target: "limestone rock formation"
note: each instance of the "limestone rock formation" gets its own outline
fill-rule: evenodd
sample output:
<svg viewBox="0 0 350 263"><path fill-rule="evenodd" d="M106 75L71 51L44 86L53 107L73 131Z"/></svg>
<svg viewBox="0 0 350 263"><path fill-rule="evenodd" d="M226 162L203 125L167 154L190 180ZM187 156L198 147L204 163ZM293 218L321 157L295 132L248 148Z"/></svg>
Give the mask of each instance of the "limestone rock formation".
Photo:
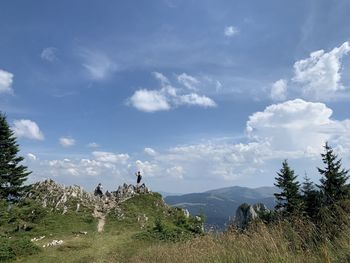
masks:
<svg viewBox="0 0 350 263"><path fill-rule="evenodd" d="M92 210L96 201L96 197L89 193L79 186L67 186L61 185L50 179L41 182L35 183L27 193L25 196L41 203L43 207L46 207L57 210L62 211L63 214L69 211L78 211L83 208L86 208Z"/></svg>
<svg viewBox="0 0 350 263"><path fill-rule="evenodd" d="M244 203L237 208L236 213L234 220L234 225L241 229L242 229L246 228L249 223L254 220L258 218L259 218L259 214L263 213L267 213L270 211L264 204L260 203L252 205L247 205L249 204Z"/></svg>
<svg viewBox="0 0 350 263"><path fill-rule="evenodd" d="M131 184L129 185L124 183L123 185L118 187L117 191L111 192L111 195L115 197L117 202L122 202L138 194L144 194L152 192L143 184L141 186L137 187Z"/></svg>

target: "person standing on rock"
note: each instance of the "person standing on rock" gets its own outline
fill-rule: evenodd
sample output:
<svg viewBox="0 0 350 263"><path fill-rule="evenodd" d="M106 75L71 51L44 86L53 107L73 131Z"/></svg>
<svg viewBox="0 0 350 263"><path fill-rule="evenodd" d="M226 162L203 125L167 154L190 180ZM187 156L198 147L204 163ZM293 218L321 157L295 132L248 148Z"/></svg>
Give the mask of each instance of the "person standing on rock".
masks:
<svg viewBox="0 0 350 263"><path fill-rule="evenodd" d="M100 182L96 188L95 187L94 195L97 196L102 197L103 195L102 189L102 185Z"/></svg>
<svg viewBox="0 0 350 263"><path fill-rule="evenodd" d="M135 172L135 174L137 178L137 186L138 188L141 181L142 178L141 173L139 170L136 174Z"/></svg>

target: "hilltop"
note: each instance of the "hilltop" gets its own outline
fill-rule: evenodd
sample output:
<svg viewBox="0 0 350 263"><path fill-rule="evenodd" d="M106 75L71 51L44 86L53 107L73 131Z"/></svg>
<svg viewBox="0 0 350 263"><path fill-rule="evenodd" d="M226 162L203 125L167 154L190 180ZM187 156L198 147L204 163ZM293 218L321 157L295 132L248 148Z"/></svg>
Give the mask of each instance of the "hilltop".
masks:
<svg viewBox="0 0 350 263"><path fill-rule="evenodd" d="M100 198L78 186L63 186L51 180L43 181L31 186L25 195L25 199L19 203L9 205L1 201L0 230L1 240L5 246L0 249L0 260L17 258L21 262L104 262L106 259L125 262L128 257L137 249L161 241L170 242L189 239L202 233L202 222L200 217L193 217L187 214L184 210L168 206L163 200L160 194L152 192L144 184L140 187L124 184L114 191ZM16 247L20 242L28 247L26 253Z"/></svg>

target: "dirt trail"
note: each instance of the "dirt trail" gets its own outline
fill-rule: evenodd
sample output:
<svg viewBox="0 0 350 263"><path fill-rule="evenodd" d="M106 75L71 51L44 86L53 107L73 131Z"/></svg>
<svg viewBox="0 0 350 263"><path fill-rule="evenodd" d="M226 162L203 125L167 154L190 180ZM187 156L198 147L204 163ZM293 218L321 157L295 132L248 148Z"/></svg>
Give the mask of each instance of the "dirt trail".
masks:
<svg viewBox="0 0 350 263"><path fill-rule="evenodd" d="M99 233L103 232L105 223L106 214L101 211L101 208L97 205L95 205L95 207L94 211L93 216L98 219L97 230Z"/></svg>
<svg viewBox="0 0 350 263"><path fill-rule="evenodd" d="M96 201L94 209L93 215L98 221L97 226L97 230L99 233L103 232L105 223L106 223L106 217L112 208L114 208L118 205L117 204L115 201L109 200L103 200L99 199L101 200Z"/></svg>

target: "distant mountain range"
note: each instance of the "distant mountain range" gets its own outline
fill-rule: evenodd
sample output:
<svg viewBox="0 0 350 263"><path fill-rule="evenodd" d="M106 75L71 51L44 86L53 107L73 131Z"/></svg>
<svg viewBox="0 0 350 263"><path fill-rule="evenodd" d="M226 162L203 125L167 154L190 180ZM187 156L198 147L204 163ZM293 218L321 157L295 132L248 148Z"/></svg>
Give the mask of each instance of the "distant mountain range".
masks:
<svg viewBox="0 0 350 263"><path fill-rule="evenodd" d="M195 193L173 196L166 196L164 199L167 204L185 208L193 215L203 213L206 217L206 224L209 226L213 226L220 229L224 228L229 222L230 218L234 217L237 207L243 203L253 204L258 203L264 203L269 208L273 208L275 204L273 193L279 192L276 187L267 187L251 188L234 186L232 187L222 188L199 193Z"/></svg>

